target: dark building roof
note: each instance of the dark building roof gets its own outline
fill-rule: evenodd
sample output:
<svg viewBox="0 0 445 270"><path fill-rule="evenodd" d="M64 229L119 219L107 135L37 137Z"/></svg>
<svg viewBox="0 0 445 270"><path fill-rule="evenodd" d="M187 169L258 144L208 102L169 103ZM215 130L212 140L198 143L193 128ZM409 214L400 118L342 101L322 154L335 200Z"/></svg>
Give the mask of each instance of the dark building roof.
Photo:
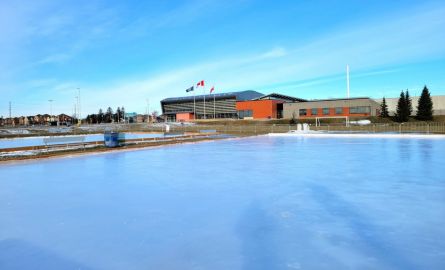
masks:
<svg viewBox="0 0 445 270"><path fill-rule="evenodd" d="M195 97L195 101L200 101L204 99L208 100L212 99L223 99L234 98L238 101L242 101L251 100L265 95L261 93L256 91L250 90L245 90L247 91L242 91L225 93L211 94L203 95L176 97L168 98L161 100L161 104L173 103L188 102L192 101L192 103Z"/></svg>
<svg viewBox="0 0 445 270"><path fill-rule="evenodd" d="M307 102L316 102L333 101L350 100L367 99L372 99L369 97L355 97L351 98L340 98L324 99L319 99L307 100Z"/></svg>
<svg viewBox="0 0 445 270"><path fill-rule="evenodd" d="M271 94L260 96L262 97L255 98L252 100L281 100L291 102L304 102L308 100L289 96L276 93L271 93Z"/></svg>

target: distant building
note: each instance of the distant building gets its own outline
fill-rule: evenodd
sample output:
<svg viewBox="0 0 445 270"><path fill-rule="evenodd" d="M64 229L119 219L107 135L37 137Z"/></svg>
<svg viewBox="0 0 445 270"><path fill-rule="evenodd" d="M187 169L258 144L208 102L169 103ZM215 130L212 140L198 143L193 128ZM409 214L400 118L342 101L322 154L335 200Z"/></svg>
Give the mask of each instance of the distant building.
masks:
<svg viewBox="0 0 445 270"><path fill-rule="evenodd" d="M125 118L124 120L128 123L133 123L137 121L137 114L136 112L132 112L130 113L125 113Z"/></svg>
<svg viewBox="0 0 445 270"><path fill-rule="evenodd" d="M263 94L252 90L245 91L202 95L169 98L167 98L161 101L161 105L163 116L169 121L188 121L198 119L234 119L238 118L237 102L250 100L264 96Z"/></svg>
<svg viewBox="0 0 445 270"><path fill-rule="evenodd" d="M73 118L65 114L61 114L57 116L46 114L42 115L38 114L33 116L25 116L9 118L0 118L0 125L17 126L41 125L69 125L73 123Z"/></svg>
<svg viewBox="0 0 445 270"><path fill-rule="evenodd" d="M284 106L284 118L315 118L354 117L358 117L379 116L380 104L373 100L367 97L358 97L356 98L341 98L335 99L311 100L303 102L285 103Z"/></svg>
<svg viewBox="0 0 445 270"><path fill-rule="evenodd" d="M57 116L57 120L60 126L61 125L72 125L73 123L73 117L70 116L65 114L61 114Z"/></svg>
<svg viewBox="0 0 445 270"><path fill-rule="evenodd" d="M18 124L23 126L27 126L29 124L28 117L21 116L20 118L19 116L19 122Z"/></svg>
<svg viewBox="0 0 445 270"><path fill-rule="evenodd" d="M138 114L136 117L136 123L147 123L152 122L152 116L150 115Z"/></svg>
<svg viewBox="0 0 445 270"><path fill-rule="evenodd" d="M283 118L283 104L291 102L304 102L307 100L275 93L273 93L268 95L264 95L260 97L245 101L236 101L236 107L239 119L278 119Z"/></svg>
<svg viewBox="0 0 445 270"><path fill-rule="evenodd" d="M169 121L188 121L196 119L222 119L226 118L241 119L255 119L308 118L360 117L375 116L379 114L380 104L373 100L367 97L314 100L308 100L275 93L264 95L255 91L242 91L236 92L201 96L193 96L173 98L168 98L161 101L161 105L164 117ZM195 98L195 106L193 101Z"/></svg>

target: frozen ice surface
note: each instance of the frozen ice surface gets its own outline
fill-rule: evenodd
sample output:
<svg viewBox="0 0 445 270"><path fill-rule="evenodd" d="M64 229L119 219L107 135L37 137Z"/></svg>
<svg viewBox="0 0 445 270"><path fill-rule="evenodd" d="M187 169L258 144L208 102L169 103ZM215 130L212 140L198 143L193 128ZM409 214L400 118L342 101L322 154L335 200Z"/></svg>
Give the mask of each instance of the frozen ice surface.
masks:
<svg viewBox="0 0 445 270"><path fill-rule="evenodd" d="M93 155L0 165L0 269L261 269L445 269L445 140L408 139L272 137L260 137L164 147L154 149Z"/></svg>
<svg viewBox="0 0 445 270"><path fill-rule="evenodd" d="M5 139L0 139L0 149L9 148L20 147L37 146L44 145L43 138L47 138L49 136L41 136L39 137L27 137L23 138ZM125 139L136 139L149 138L153 138L164 137L163 133L125 133ZM85 141L87 142L104 141L104 134L92 134L90 135L72 135L77 137L80 136L85 136ZM60 137L62 136L57 136Z"/></svg>

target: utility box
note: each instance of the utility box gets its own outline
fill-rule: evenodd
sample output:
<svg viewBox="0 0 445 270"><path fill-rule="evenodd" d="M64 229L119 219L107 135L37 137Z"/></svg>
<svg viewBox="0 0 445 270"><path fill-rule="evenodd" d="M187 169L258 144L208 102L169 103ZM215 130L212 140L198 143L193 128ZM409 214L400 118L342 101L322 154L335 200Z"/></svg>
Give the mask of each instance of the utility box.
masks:
<svg viewBox="0 0 445 270"><path fill-rule="evenodd" d="M111 148L118 147L120 146L119 139L119 133L117 132L105 132L104 135L104 143L105 147Z"/></svg>

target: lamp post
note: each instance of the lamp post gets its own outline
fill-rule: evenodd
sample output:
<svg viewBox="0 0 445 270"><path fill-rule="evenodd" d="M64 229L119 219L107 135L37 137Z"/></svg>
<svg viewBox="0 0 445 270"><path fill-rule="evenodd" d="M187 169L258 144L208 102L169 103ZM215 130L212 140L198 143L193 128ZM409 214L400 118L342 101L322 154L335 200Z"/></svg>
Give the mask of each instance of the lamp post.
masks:
<svg viewBox="0 0 445 270"><path fill-rule="evenodd" d="M51 102L50 103L50 114L52 117L52 102L55 101L51 99L47 101Z"/></svg>
<svg viewBox="0 0 445 270"><path fill-rule="evenodd" d="M78 92L77 100L78 104L77 106L78 114L78 125L82 124L81 123L81 103L80 88L77 88Z"/></svg>
<svg viewBox="0 0 445 270"><path fill-rule="evenodd" d="M150 123L150 109L149 100L147 97L146 101L147 107L147 118L146 122L149 123Z"/></svg>
<svg viewBox="0 0 445 270"><path fill-rule="evenodd" d="M75 96L74 111L74 116L77 120L78 118L78 102L79 104L78 100L78 96Z"/></svg>
<svg viewBox="0 0 445 270"><path fill-rule="evenodd" d="M55 101L51 99L49 100L48 100L50 104L50 122L54 121L53 120L52 106L52 102Z"/></svg>

